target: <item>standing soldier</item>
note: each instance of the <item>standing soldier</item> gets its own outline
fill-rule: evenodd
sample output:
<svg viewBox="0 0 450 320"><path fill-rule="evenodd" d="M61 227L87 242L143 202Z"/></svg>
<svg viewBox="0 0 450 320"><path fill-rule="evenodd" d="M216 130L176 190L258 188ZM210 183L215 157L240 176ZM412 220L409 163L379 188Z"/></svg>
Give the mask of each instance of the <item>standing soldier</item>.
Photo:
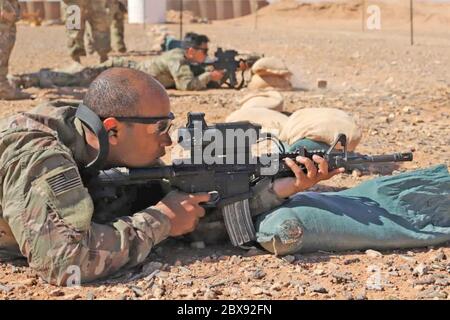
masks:
<svg viewBox="0 0 450 320"><path fill-rule="evenodd" d="M111 13L112 17L111 32L111 45L114 51L118 52L123 53L127 51L126 46L124 40L124 32L125 14L127 11L126 1L120 0L112 0Z"/></svg>
<svg viewBox="0 0 450 320"><path fill-rule="evenodd" d="M17 0L0 0L0 100L13 100L26 99L31 98L29 94L21 92L9 84L7 80L9 58L15 42L16 36L16 22L19 18L20 14L19 5Z"/></svg>
<svg viewBox="0 0 450 320"><path fill-rule="evenodd" d="M126 1L120 0L110 0L108 4L109 13L111 17L111 25L110 29L111 35L111 46L113 51L121 53L125 53L127 51L126 46L124 40L124 33L125 13L127 12L127 8ZM87 53L92 54L94 50L92 34L92 29L88 23L87 26L85 36L85 41Z"/></svg>
<svg viewBox="0 0 450 320"><path fill-rule="evenodd" d="M63 0L64 4L66 5L64 9L66 20L72 18L68 15L74 12L66 10L73 5L80 7L80 23L79 28L67 28L68 39L68 45L70 52L71 58L78 63L80 62L80 57L86 55L86 53L83 41L86 28L86 22L88 22L92 30L93 48L100 56L100 62L105 62L108 58L108 54L111 50L110 41L110 34L111 16L109 6L110 0L98 0L94 1L80 0Z"/></svg>

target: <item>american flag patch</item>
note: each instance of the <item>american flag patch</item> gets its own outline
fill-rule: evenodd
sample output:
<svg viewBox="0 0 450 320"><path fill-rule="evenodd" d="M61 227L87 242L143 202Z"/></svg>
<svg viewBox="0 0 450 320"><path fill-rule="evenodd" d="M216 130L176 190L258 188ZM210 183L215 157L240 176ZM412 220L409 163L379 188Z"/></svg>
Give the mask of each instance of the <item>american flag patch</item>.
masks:
<svg viewBox="0 0 450 320"><path fill-rule="evenodd" d="M50 187L56 196L81 186L83 186L80 176L75 168L72 168L56 175L47 179L46 179Z"/></svg>

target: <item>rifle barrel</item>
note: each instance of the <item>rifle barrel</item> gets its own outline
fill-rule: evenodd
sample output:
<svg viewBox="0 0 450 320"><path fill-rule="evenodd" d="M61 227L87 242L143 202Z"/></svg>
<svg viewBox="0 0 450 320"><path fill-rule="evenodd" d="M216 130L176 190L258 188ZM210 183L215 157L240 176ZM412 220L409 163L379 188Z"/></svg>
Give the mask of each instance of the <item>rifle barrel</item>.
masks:
<svg viewBox="0 0 450 320"><path fill-rule="evenodd" d="M349 157L347 163L350 164L370 163L389 162L397 162L412 161L413 159L413 154L411 153L393 153L395 154L382 155L378 155L372 156L368 155L352 157Z"/></svg>

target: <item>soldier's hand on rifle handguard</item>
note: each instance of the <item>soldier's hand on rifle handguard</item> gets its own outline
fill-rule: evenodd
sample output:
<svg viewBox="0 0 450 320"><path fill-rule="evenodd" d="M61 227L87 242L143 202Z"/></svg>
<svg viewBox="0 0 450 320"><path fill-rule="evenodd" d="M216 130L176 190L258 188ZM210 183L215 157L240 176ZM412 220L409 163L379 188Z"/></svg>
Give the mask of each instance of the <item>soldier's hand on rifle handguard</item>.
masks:
<svg viewBox="0 0 450 320"><path fill-rule="evenodd" d="M286 198L294 194L308 189L323 180L327 180L336 175L345 171L345 168L340 168L330 171L329 173L327 161L320 156L314 155L312 160L306 157L298 156L295 160L288 158L284 159L287 166L291 169L295 176L296 177L288 177L276 179L273 184L273 191L281 198ZM303 164L306 169L306 174L300 167L297 163ZM317 166L313 163L317 163Z"/></svg>

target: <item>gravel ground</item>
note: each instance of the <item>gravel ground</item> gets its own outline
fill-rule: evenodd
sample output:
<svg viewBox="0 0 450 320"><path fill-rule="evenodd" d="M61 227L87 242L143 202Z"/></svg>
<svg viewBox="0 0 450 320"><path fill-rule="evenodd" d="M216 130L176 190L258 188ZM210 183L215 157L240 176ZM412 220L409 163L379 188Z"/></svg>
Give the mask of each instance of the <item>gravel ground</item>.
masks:
<svg viewBox="0 0 450 320"><path fill-rule="evenodd" d="M301 20L288 12L268 9L260 14L256 31L253 18L243 18L230 21L188 25L185 29L207 33L215 44L244 51L254 51L283 58L294 73L295 90L283 93L287 112L310 107L337 107L353 114L364 129L364 137L357 151L372 154L414 150L415 160L395 169L394 173L443 163L450 167L450 31L448 19L418 22L416 29L416 45L409 46L408 25L402 20L387 25L377 32L361 32L358 18L339 20L321 15L315 20L314 9ZM227 244L199 249L186 243L170 239L158 247L149 257L143 267L126 271L107 281L85 285L80 288L59 288L46 284L22 261L0 264L0 299L295 299L447 299L450 295L450 246L422 248L408 251L320 253L277 257L255 249L248 251L233 248ZM70 63L65 47L64 26L31 27L23 24L18 27L18 37L11 61L11 73L30 72L46 67L62 68ZM204 111L208 122L223 121L228 114L238 108L236 101L246 93L230 90L213 90L195 93L169 91L178 125L184 124L186 111ZM27 89L38 97L33 101L9 102L0 101L0 116L27 110L38 103L50 99L81 99L85 88L60 88L56 89ZM379 175L391 173L393 168L375 167L368 176L342 175L315 187L318 191L348 188ZM127 46L136 52L148 50L152 43L150 27L126 25ZM317 79L328 80L328 89L317 89ZM97 58L88 56L82 63L93 64ZM177 25L169 25L169 29L177 31ZM142 60L146 58L133 55L132 59Z"/></svg>

